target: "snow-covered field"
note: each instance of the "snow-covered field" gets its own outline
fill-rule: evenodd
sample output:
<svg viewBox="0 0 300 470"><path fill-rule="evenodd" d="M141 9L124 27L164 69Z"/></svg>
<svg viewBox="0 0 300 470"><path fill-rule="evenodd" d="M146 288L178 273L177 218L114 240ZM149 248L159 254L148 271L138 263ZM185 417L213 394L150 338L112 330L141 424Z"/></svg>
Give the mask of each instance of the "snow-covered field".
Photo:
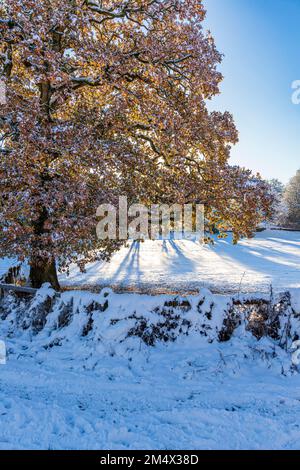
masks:
<svg viewBox="0 0 300 470"><path fill-rule="evenodd" d="M300 288L300 232L276 231L266 231L258 234L252 239L244 239L234 246L230 236L225 240L216 240L215 245L202 245L196 241L185 240L147 241L143 243L131 242L114 255L109 263L99 262L88 264L84 273L80 272L77 266L71 265L69 275L62 273L59 280L63 286L84 287L98 286L103 287L107 286L122 290L132 290L153 293L197 291L201 288L205 287L217 293L254 292L270 292L270 285L275 292L296 288ZM0 260L0 278L12 266L16 264L16 260L6 258ZM24 272L28 275L28 270L25 265Z"/></svg>
<svg viewBox="0 0 300 470"><path fill-rule="evenodd" d="M87 266L86 273L80 273L77 267L73 266L69 276L61 275L61 281L63 285L90 285L113 286L127 288L136 288L148 291L172 290L177 291L196 290L202 287L206 287L216 292L268 292L271 284L276 291L300 287L300 232L267 231L256 234L256 238L243 240L236 246L232 245L230 236L225 240L217 240L215 246L202 246L198 242L185 240L155 241L147 241L143 243L132 243L114 255L110 263L94 263Z"/></svg>

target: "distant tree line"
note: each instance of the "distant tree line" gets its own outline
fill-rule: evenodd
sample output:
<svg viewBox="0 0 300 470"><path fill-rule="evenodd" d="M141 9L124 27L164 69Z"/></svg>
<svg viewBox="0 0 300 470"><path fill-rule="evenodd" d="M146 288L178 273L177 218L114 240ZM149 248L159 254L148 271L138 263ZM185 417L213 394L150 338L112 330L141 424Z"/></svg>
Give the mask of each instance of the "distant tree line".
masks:
<svg viewBox="0 0 300 470"><path fill-rule="evenodd" d="M269 222L272 225L281 226L285 228L300 230L300 168L286 186L276 179L273 179L269 181L276 202L275 202L273 215Z"/></svg>

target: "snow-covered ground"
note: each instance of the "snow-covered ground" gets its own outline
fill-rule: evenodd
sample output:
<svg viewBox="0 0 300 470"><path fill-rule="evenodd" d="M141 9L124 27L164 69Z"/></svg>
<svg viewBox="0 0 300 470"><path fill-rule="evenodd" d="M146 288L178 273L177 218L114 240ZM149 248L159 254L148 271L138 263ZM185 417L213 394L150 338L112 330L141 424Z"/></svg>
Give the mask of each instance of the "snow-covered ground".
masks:
<svg viewBox="0 0 300 470"><path fill-rule="evenodd" d="M241 323L228 343L219 343L216 339L222 325L224 310L230 297L214 296L204 289L198 296L188 296L192 309L182 311L180 315L191 324L188 337L182 330L184 323L174 330L178 336L175 342L164 343L158 340L154 347L147 346L139 337L127 334L141 317L148 318L150 323L158 325L165 316L153 307L171 300L171 296L141 296L134 294L67 292L60 297L48 316L46 326L36 335L32 335L32 329L22 330L15 327L15 320L21 325L20 310L11 313L0 322L0 338L5 339L9 353L7 365L0 365L0 449L165 449L300 449L300 376L292 367L292 352L280 348L275 341L263 337L259 342ZM94 310L91 323L87 307L93 304L98 310L105 300L109 303L105 311ZM293 291L293 305L295 313L300 311L300 291ZM30 308L35 308L47 296L47 289L43 289ZM33 317L33 309L23 312L24 319ZM87 322L91 327L89 333L83 337L83 330ZM74 313L68 321L68 304ZM299 321L296 313L294 327L298 328Z"/></svg>
<svg viewBox="0 0 300 470"><path fill-rule="evenodd" d="M70 276L62 275L60 279L63 285L90 285L113 286L124 288L135 288L147 291L173 290L177 291L196 290L202 287L206 287L216 292L266 292L270 290L270 284L277 291L300 287L300 232L267 231L262 233L258 233L254 239L244 239L236 246L232 245L230 236L225 240L218 240L214 246L204 246L194 241L183 240L151 241L130 243L128 248L124 247L121 251L115 254L109 263L98 262L88 265L85 273L81 273L76 266L71 267Z"/></svg>
<svg viewBox="0 0 300 470"><path fill-rule="evenodd" d="M284 377L281 373L280 361L274 363L270 344L270 358L258 359L261 346L253 337L247 347L239 338L226 344L206 345L188 340L167 346L159 346L134 354L132 358L102 356L95 370L82 370L82 362L70 352L57 350L50 354L43 352L32 358L13 357L5 366L0 366L0 449L231 449L300 449L300 376Z"/></svg>
<svg viewBox="0 0 300 470"><path fill-rule="evenodd" d="M300 232L276 231L268 231L257 233L255 238L241 240L238 245L233 245L230 234L226 240L216 240L215 245L202 245L196 241L187 240L145 241L144 243L130 242L112 257L110 262L101 262L91 263L86 266L86 272L82 273L76 265L71 265L69 275L63 273L59 275L62 286L85 287L97 286L102 287L107 286L122 290L132 290L153 293L197 291L201 288L205 287L217 293L254 292L270 292L270 285L275 292L300 287ZM7 272L10 267L17 263L15 259L0 259L0 277ZM24 275L28 275L28 267L23 266Z"/></svg>

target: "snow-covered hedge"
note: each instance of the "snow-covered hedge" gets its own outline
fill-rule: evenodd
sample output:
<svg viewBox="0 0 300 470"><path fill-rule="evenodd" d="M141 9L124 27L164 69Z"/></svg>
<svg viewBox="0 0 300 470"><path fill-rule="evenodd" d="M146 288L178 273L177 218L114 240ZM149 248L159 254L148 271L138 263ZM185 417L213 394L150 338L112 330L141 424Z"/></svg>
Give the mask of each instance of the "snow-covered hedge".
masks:
<svg viewBox="0 0 300 470"><path fill-rule="evenodd" d="M0 300L1 333L9 337L28 337L33 343L47 349L80 341L96 345L100 352L114 351L140 347L141 345L154 346L158 343L175 341L182 336L196 335L210 342L222 342L230 340L232 336L250 332L258 339L265 337L271 338L277 345L287 349L300 337L300 291L296 290L273 296L238 295L234 296L214 295L204 288L198 295L185 297L170 295L155 296L135 294L117 294L108 289L103 289L99 294L83 291L70 291L57 294L49 285L45 285L33 299L22 299L11 293Z"/></svg>

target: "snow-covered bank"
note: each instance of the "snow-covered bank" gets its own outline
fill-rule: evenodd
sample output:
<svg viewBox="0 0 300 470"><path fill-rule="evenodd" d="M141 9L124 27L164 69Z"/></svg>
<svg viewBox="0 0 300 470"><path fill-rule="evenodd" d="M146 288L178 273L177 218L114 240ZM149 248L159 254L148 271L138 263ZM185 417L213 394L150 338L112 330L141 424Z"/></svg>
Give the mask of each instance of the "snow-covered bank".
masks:
<svg viewBox="0 0 300 470"><path fill-rule="evenodd" d="M6 341L9 354L7 364L0 367L0 448L51 449L300 449L300 376L292 362L291 342L300 331L300 290L271 299L268 295L259 299L255 296L217 296L204 289L199 295L186 297L115 294L108 290L95 294L84 292L68 292L58 295L45 286L32 301L21 301L9 296L1 304L0 338ZM45 324L42 314L48 313Z"/></svg>
<svg viewBox="0 0 300 470"><path fill-rule="evenodd" d="M300 337L300 288L280 294L258 295L251 294L245 295L238 294L230 296L216 295L205 289L201 290L198 295L179 296L169 295L154 296L135 294L118 294L109 289L103 289L99 294L85 291L70 291L59 293L54 290L46 283L33 298L22 298L12 292L2 298L0 304L1 332L5 337L24 339L28 343L26 348L30 350L42 348L46 350L75 343L77 353L81 345L84 349L89 345L94 355L115 353L121 355L140 350L141 343L147 347L162 343L173 342L183 337L204 338L206 342L226 342L237 334L240 338L245 332L249 332L259 340L264 337L271 338L279 347L287 349Z"/></svg>
<svg viewBox="0 0 300 470"><path fill-rule="evenodd" d="M244 239L236 246L232 245L231 237L225 240L217 240L215 246L204 246L195 241L185 240L147 241L143 243L130 243L128 247L115 254L109 263L100 262L89 264L85 273L81 273L75 265L71 267L69 276L65 275L60 276L61 283L66 286L83 285L114 286L118 289L123 288L131 288L148 292L170 291L183 292L194 290L205 287L215 292L224 293L245 292L268 292L271 284L276 292L282 291L292 288L300 288L300 232L270 231L257 233L254 239Z"/></svg>

